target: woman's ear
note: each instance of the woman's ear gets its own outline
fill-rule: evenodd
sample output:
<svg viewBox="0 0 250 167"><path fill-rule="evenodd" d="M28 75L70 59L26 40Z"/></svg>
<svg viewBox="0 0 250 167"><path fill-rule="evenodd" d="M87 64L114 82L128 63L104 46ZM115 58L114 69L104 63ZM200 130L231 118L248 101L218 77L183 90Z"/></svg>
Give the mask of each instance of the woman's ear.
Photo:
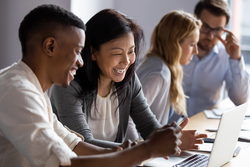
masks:
<svg viewBox="0 0 250 167"><path fill-rule="evenodd" d="M53 37L49 37L45 39L43 43L43 49L45 53L49 56L53 56L53 55L55 51L54 49L55 47L56 42L54 38Z"/></svg>
<svg viewBox="0 0 250 167"><path fill-rule="evenodd" d="M96 61L96 58L95 51L92 47L91 45L91 57L93 61Z"/></svg>

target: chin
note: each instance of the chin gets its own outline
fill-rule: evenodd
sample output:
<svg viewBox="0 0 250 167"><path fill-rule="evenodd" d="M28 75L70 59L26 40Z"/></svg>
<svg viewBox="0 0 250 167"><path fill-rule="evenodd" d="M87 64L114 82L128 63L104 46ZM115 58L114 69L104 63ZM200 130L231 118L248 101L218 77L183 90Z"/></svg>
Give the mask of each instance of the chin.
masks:
<svg viewBox="0 0 250 167"><path fill-rule="evenodd" d="M121 80L113 80L113 82L118 83L123 81L123 79Z"/></svg>
<svg viewBox="0 0 250 167"><path fill-rule="evenodd" d="M66 81L68 82L65 82L60 86L64 87L64 88L69 86L71 81Z"/></svg>
<svg viewBox="0 0 250 167"><path fill-rule="evenodd" d="M184 65L190 64L189 63L190 61L185 62L179 64Z"/></svg>
<svg viewBox="0 0 250 167"><path fill-rule="evenodd" d="M202 45L202 48L201 49L208 51L209 51L216 45L210 44L212 45Z"/></svg>
<svg viewBox="0 0 250 167"><path fill-rule="evenodd" d="M122 82L124 79L124 77L120 78L117 78L112 81L116 82Z"/></svg>
<svg viewBox="0 0 250 167"><path fill-rule="evenodd" d="M71 79L69 78L63 77L65 78L59 78L56 80L54 80L53 84L64 87L66 87L70 85Z"/></svg>

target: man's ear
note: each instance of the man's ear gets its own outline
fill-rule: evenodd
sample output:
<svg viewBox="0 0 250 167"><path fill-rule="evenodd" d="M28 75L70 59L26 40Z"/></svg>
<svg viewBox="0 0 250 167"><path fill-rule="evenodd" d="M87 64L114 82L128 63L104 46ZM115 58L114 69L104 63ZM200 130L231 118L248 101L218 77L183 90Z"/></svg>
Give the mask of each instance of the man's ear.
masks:
<svg viewBox="0 0 250 167"><path fill-rule="evenodd" d="M54 38L53 37L50 37L46 38L43 42L43 49L46 54L50 56L53 56L54 52L55 52L54 47L55 49L56 42Z"/></svg>
<svg viewBox="0 0 250 167"><path fill-rule="evenodd" d="M95 51L92 47L91 45L91 57L93 61L96 61Z"/></svg>

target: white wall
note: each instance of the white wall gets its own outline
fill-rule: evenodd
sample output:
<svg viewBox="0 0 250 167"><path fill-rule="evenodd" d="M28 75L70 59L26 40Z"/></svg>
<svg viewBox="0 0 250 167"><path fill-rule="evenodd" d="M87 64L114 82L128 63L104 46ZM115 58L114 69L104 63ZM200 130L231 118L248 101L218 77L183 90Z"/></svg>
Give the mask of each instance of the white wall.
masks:
<svg viewBox="0 0 250 167"><path fill-rule="evenodd" d="M141 25L144 31L145 35L146 49L148 49L150 43L151 33L152 33L154 28L158 23L163 16L169 12L173 10L183 10L187 12L193 13L194 8L197 3L200 0L116 0L114 5L115 9L117 9L131 17L135 18L139 24L140 25Z"/></svg>
<svg viewBox="0 0 250 167"><path fill-rule="evenodd" d="M162 16L172 10L181 9L192 13L195 5L199 0L0 0L0 65L0 69L10 65L15 62L21 59L21 48L20 43L18 37L18 30L20 23L25 15L31 10L37 6L45 3L54 4L58 5L68 10L72 10L72 12L79 16L86 23L89 19L89 18L99 11L105 8L114 8L119 10L123 13L131 17L135 18L142 27L144 31L147 48L149 45L150 37L154 27L158 23Z"/></svg>
<svg viewBox="0 0 250 167"><path fill-rule="evenodd" d="M93 15L94 15L101 10L105 8L114 8L114 1L116 0L71 0L71 11L83 20L85 24Z"/></svg>
<svg viewBox="0 0 250 167"><path fill-rule="evenodd" d="M101 10L107 8L112 8L116 9L125 14L135 19L142 27L144 31L145 37L146 47L144 50L145 53L149 47L151 34L153 30L156 25L164 15L173 10L183 10L187 12L193 13L194 8L199 0L142 0L72 0L71 8L72 12L82 19L85 23L96 13Z"/></svg>
<svg viewBox="0 0 250 167"><path fill-rule="evenodd" d="M0 0L0 55L0 69L1 69L12 64L13 63L18 61L22 57L21 50L21 45L19 41L18 34L18 29L21 22L26 14L31 10L39 5L47 3L50 4L55 4L64 8L68 10L70 10L70 0L16 0Z"/></svg>

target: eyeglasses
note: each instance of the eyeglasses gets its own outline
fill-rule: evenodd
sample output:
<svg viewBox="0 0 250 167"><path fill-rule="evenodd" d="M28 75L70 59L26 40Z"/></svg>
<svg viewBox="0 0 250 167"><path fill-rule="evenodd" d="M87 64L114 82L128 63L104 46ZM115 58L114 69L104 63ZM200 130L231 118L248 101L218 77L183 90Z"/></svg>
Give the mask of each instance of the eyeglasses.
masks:
<svg viewBox="0 0 250 167"><path fill-rule="evenodd" d="M214 35L219 36L220 36L224 33L224 29L222 27L216 28L212 28L208 25L205 23L203 23L200 29L200 32L203 33L207 34L211 31L212 31Z"/></svg>

